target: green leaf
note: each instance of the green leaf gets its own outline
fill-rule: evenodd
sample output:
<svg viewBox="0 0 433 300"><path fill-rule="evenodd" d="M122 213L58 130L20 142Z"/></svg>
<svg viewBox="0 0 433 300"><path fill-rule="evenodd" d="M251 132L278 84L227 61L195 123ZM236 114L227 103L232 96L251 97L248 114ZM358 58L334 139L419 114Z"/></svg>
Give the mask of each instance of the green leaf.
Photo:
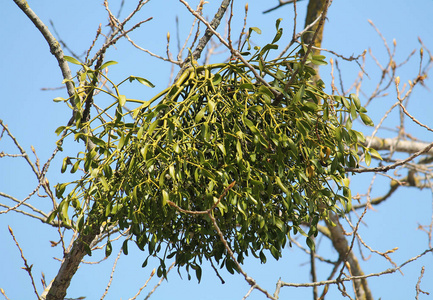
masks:
<svg viewBox="0 0 433 300"><path fill-rule="evenodd" d="M122 245L122 249L124 254L127 255L128 255L128 244L127 246L128 240L125 240Z"/></svg>
<svg viewBox="0 0 433 300"><path fill-rule="evenodd" d="M271 245L270 248L271 253L273 257L277 260L281 257L281 255L280 251L279 251L274 247L276 246Z"/></svg>
<svg viewBox="0 0 433 300"><path fill-rule="evenodd" d="M202 107L202 108L197 114L195 117L195 123L199 123L200 121L203 117L206 112L206 107Z"/></svg>
<svg viewBox="0 0 433 300"><path fill-rule="evenodd" d="M313 251L315 250L315 244L313 239L309 237L308 236L306 241L309 248Z"/></svg>
<svg viewBox="0 0 433 300"><path fill-rule="evenodd" d="M263 110L263 107L259 105L256 105L252 106L248 109L254 112L259 112Z"/></svg>
<svg viewBox="0 0 433 300"><path fill-rule="evenodd" d="M123 147L125 143L125 139L126 139L124 134L122 133L117 146L117 150L118 148L119 150L123 148L121 147Z"/></svg>
<svg viewBox="0 0 433 300"><path fill-rule="evenodd" d="M57 135L61 135L59 134L62 133L66 127L67 126L62 126L58 127L55 131L55 132Z"/></svg>
<svg viewBox="0 0 433 300"><path fill-rule="evenodd" d="M242 83L239 87L239 89L255 90L253 89L255 89L253 84L249 83Z"/></svg>
<svg viewBox="0 0 433 300"><path fill-rule="evenodd" d="M62 58L65 58L63 59L71 63L78 65L82 65L82 63L75 58L70 56L66 56L66 55Z"/></svg>
<svg viewBox="0 0 433 300"><path fill-rule="evenodd" d="M63 159L61 170L61 173L64 173L66 171L69 159L70 158L66 157Z"/></svg>
<svg viewBox="0 0 433 300"><path fill-rule="evenodd" d="M382 160L382 158L380 154L374 149L373 148L369 148L368 150L370 153L372 157Z"/></svg>
<svg viewBox="0 0 433 300"><path fill-rule="evenodd" d="M259 28L255 27L250 27L249 30L251 34L251 31L255 31L256 33L261 34L261 30Z"/></svg>
<svg viewBox="0 0 433 300"><path fill-rule="evenodd" d="M169 199L169 195L167 191L163 190L162 193L163 196L162 201L162 206L165 206L167 203Z"/></svg>
<svg viewBox="0 0 433 300"><path fill-rule="evenodd" d="M155 120L149 127L147 133L148 136L151 136L153 132L159 123L160 122L159 120Z"/></svg>
<svg viewBox="0 0 433 300"><path fill-rule="evenodd" d="M350 104L348 100L344 97L341 97L341 101L345 108L350 109Z"/></svg>
<svg viewBox="0 0 433 300"><path fill-rule="evenodd" d="M51 224L51 223L55 218L57 215L57 211L55 210L50 213L52 214L50 214L45 222L49 224Z"/></svg>
<svg viewBox="0 0 433 300"><path fill-rule="evenodd" d="M213 113L214 109L216 105L216 103L214 101L210 100L209 99L207 104L208 108L208 111L210 114Z"/></svg>
<svg viewBox="0 0 433 300"><path fill-rule="evenodd" d="M132 76L129 77L130 82L134 80L136 80L142 84L149 87L153 88L156 86L148 80L144 78L140 77Z"/></svg>
<svg viewBox="0 0 433 300"><path fill-rule="evenodd" d="M368 152L365 152L365 162L367 166L370 166L371 161L371 157L370 152L366 151Z"/></svg>
<svg viewBox="0 0 433 300"><path fill-rule="evenodd" d="M310 112L316 112L318 108L318 105L315 103L310 101L306 101L303 106L304 107Z"/></svg>
<svg viewBox="0 0 433 300"><path fill-rule="evenodd" d="M140 128L137 133L137 139L141 139L143 134L144 128L145 127L140 127Z"/></svg>
<svg viewBox="0 0 433 300"><path fill-rule="evenodd" d="M325 61L312 59L311 62L312 64L317 65L327 65L327 62Z"/></svg>
<svg viewBox="0 0 433 300"><path fill-rule="evenodd" d="M305 88L303 84L298 90L293 98L293 102L294 104L299 103L304 95Z"/></svg>
<svg viewBox="0 0 433 300"><path fill-rule="evenodd" d="M267 260L265 255L262 250L261 252L260 250L259 256L262 264L265 264Z"/></svg>
<svg viewBox="0 0 433 300"><path fill-rule="evenodd" d="M110 240L108 240L106 245L105 254L106 257L110 256L112 252L112 246Z"/></svg>
<svg viewBox="0 0 433 300"><path fill-rule="evenodd" d="M258 134L259 132L257 128L252 121L245 117L245 113L243 116L242 114L242 119L244 124L250 129L253 134Z"/></svg>
<svg viewBox="0 0 433 300"><path fill-rule="evenodd" d="M218 74L213 75L212 80L212 84L215 85L219 85L222 81L222 77L221 75L217 73Z"/></svg>
<svg viewBox="0 0 433 300"><path fill-rule="evenodd" d="M145 268L146 267L148 263L148 258L150 257L146 258L147 259L143 262L142 267L143 268Z"/></svg>
<svg viewBox="0 0 433 300"><path fill-rule="evenodd" d="M374 124L370 117L363 113L359 113L359 114L361 118L363 123L368 126L374 126Z"/></svg>
<svg viewBox="0 0 433 300"><path fill-rule="evenodd" d="M277 184L286 195L288 195L290 193L286 186L283 184L280 178L281 177L279 177L277 175L275 179Z"/></svg>
<svg viewBox="0 0 433 300"><path fill-rule="evenodd" d="M67 185L66 183L61 183L63 184L58 184L55 186L56 196L56 197L60 199L61 198L63 197L63 194Z"/></svg>
<svg viewBox="0 0 433 300"><path fill-rule="evenodd" d="M87 255L92 256L92 252L90 247L87 243L83 243L84 249L87 254Z"/></svg>
<svg viewBox="0 0 433 300"><path fill-rule="evenodd" d="M104 63L100 68L102 70L109 66L117 64L117 62L115 61L108 61Z"/></svg>
<svg viewBox="0 0 433 300"><path fill-rule="evenodd" d="M278 18L276 21L276 25L275 25L277 30L279 30L279 28L280 24L283 19L282 18Z"/></svg>
<svg viewBox="0 0 433 300"><path fill-rule="evenodd" d="M125 105L126 101L126 96L124 95L119 95L119 105L123 107Z"/></svg>
<svg viewBox="0 0 433 300"><path fill-rule="evenodd" d="M283 29L281 28L279 29L278 30L278 31L272 42L272 44L273 44L279 41L283 33Z"/></svg>
<svg viewBox="0 0 433 300"><path fill-rule="evenodd" d="M263 85L261 85L258 90L260 94L264 94L270 97L271 98L275 97L274 96L270 89L267 87Z"/></svg>
<svg viewBox="0 0 433 300"><path fill-rule="evenodd" d="M64 102L68 100L66 99L61 97L57 97L52 100L55 102Z"/></svg>
<svg viewBox="0 0 433 300"><path fill-rule="evenodd" d="M356 105L353 102L350 106L350 112L352 119L356 119L357 113Z"/></svg>
<svg viewBox="0 0 433 300"><path fill-rule="evenodd" d="M358 110L361 108L361 103L359 97L355 94L351 93L353 94L350 94L350 97L353 101L355 105Z"/></svg>
<svg viewBox="0 0 433 300"><path fill-rule="evenodd" d="M100 177L99 178L102 185L105 190L105 191L109 191L110 190L110 186L108 184L105 177L102 176Z"/></svg>
<svg viewBox="0 0 433 300"><path fill-rule="evenodd" d="M69 206L67 202L66 201L62 201L61 206L61 213L62 221L66 223L69 223L68 212Z"/></svg>
<svg viewBox="0 0 433 300"><path fill-rule="evenodd" d="M202 275L202 268L198 265L197 264L195 268L194 268L196 272L196 276L198 280L199 284L200 283Z"/></svg>
<svg viewBox="0 0 433 300"><path fill-rule="evenodd" d="M70 173L74 173L78 170L79 166L80 160L77 160L74 164L71 170L70 169Z"/></svg>
<svg viewBox="0 0 433 300"><path fill-rule="evenodd" d="M296 121L296 126L299 131L300 132L302 136L306 136L307 132L307 130L304 126L304 124L300 121Z"/></svg>
<svg viewBox="0 0 433 300"><path fill-rule="evenodd" d="M84 215L82 214L77 218L76 225L76 229L81 232L83 228L84 224Z"/></svg>
<svg viewBox="0 0 433 300"><path fill-rule="evenodd" d="M311 57L315 60L322 60L326 59L326 56L322 55L314 55Z"/></svg>
<svg viewBox="0 0 433 300"><path fill-rule="evenodd" d="M220 143L218 143L217 146L221 151L222 152L225 157L226 155L226 151L224 145Z"/></svg>

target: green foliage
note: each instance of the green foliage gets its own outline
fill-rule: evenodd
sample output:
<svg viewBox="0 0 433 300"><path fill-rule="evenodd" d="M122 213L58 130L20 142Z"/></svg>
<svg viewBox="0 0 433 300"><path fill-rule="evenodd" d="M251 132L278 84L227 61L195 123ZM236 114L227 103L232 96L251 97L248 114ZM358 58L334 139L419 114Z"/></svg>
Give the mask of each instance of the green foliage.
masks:
<svg viewBox="0 0 433 300"><path fill-rule="evenodd" d="M343 213L351 208L350 190L347 183L345 168L358 166L358 151L364 135L352 129L352 121L359 116L366 125L372 124L356 96L344 97L327 95L322 84L312 84L313 68L302 64L298 53L274 60L267 59L269 52L278 48L276 44L282 32L277 23L277 34L273 41L248 58L249 66L237 61L212 65L190 67L175 84L148 101L131 100L119 93L119 85L113 84L115 103L105 109L116 106L114 120L95 125L97 120L101 120L101 113L86 123L81 123L77 112L77 127L62 128L57 131L67 130L79 138L93 141L95 148L78 156L73 163L64 163L62 171L72 164L71 173L82 167L86 175L71 184L70 192L64 196L67 184L57 185L57 196L63 199L56 214L62 222L85 231L94 226L116 226L122 231L128 230L129 238L150 256L158 256L162 262L157 275L165 275L165 259L175 258L177 265L195 270L197 278L201 278L200 265L204 259L214 259L232 273L237 270L208 216L181 212L176 207L190 211L205 211L216 205L212 212L225 239L241 263L246 255L252 254L264 263L266 259L265 249L277 260L290 235L300 233L306 236L308 246L313 248L319 220L327 219L329 212ZM142 102L141 106L132 111L124 112L125 102ZM311 56L306 63L325 64L323 56ZM136 80L143 84L153 87L145 78L130 76L129 81ZM267 82L268 86L256 78L250 66ZM219 200L224 190L234 182L234 186ZM98 70L86 70L91 79ZM74 209L74 217L68 218L69 207ZM106 255L112 252L112 244L107 244ZM127 254L128 244L128 239L122 245ZM90 84L81 74L81 83ZM310 229L307 234L301 227L305 225ZM83 90L77 87L77 99ZM90 223L85 221L90 215L94 221Z"/></svg>

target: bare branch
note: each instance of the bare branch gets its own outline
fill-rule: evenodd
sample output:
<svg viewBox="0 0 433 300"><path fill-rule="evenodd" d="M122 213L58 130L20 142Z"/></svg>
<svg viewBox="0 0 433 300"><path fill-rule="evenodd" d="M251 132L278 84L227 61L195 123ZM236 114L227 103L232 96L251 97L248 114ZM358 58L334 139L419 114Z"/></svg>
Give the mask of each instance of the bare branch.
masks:
<svg viewBox="0 0 433 300"><path fill-rule="evenodd" d="M429 152L433 147L433 143L432 143L428 145L428 146L421 150L416 152L405 160L401 160L391 165L378 167L370 168L346 168L346 172L362 173L367 172L385 172L389 170L405 164L411 161L417 157L421 155Z"/></svg>
<svg viewBox="0 0 433 300"><path fill-rule="evenodd" d="M416 298L414 299L418 300L419 298L419 294L421 293L426 295L430 295L429 293L422 290L421 290L420 286L421 280L423 276L425 271L425 267L423 266L421 269L421 273L418 279L416 286Z"/></svg>
<svg viewBox="0 0 433 300"><path fill-rule="evenodd" d="M28 4L26 0L13 0L17 5L28 17L34 24L38 29L44 37L48 44L50 48L50 52L54 55L57 60L62 73L69 96L72 97L74 94L74 87L72 82L70 81L72 78L68 63L64 60L64 56L63 51L58 42L50 32L47 27L33 11ZM71 98L70 102L72 106L76 106Z"/></svg>
<svg viewBox="0 0 433 300"><path fill-rule="evenodd" d="M420 254L406 261L399 266L395 268L390 268L381 272L367 274L367 275L352 276L333 280L327 280L318 282L306 283L291 283L281 282L281 286L298 287L309 287L326 285L333 284L339 284L343 282L361 279L364 279L372 277L378 277L387 274L391 274L396 272L403 268L406 265L418 259L428 253L433 252L433 248L431 248L426 250Z"/></svg>
<svg viewBox="0 0 433 300"><path fill-rule="evenodd" d="M1 295L2 294L5 298L6 300L10 300L6 295L5 290L4 292L3 288L0 288Z"/></svg>
<svg viewBox="0 0 433 300"><path fill-rule="evenodd" d="M148 294L144 300L148 300L150 297L161 284L164 279L164 277L161 277L161 279L159 281L154 287ZM173 262L167 271L167 273L170 272L171 269L175 266L175 262ZM154 274L154 271L152 271L151 277L150 276L149 281ZM146 283L147 284L148 280Z"/></svg>
<svg viewBox="0 0 433 300"><path fill-rule="evenodd" d="M184 4L187 8L195 17L208 26L203 37L199 41L198 45L192 53L192 59L197 60L200 58L201 54L213 35L217 32L215 31L218 27L221 21L221 20L225 13L231 0L223 0L217 12L211 22L209 23L197 12L192 9L187 2L183 0L178 0ZM184 72L189 66L188 64L190 61L190 56L187 56L181 65L182 67L175 78L174 82L176 82ZM219 34L217 34L217 37L220 38Z"/></svg>
<svg viewBox="0 0 433 300"><path fill-rule="evenodd" d="M415 153L419 151L423 151L427 147L429 146L429 143L420 142L405 140L399 140L396 138L382 138L376 137L372 138L367 136L364 145L370 148L373 148L378 151L385 150L389 150L393 149L394 151L408 153ZM422 154L427 155L433 156L433 149L430 149Z"/></svg>
<svg viewBox="0 0 433 300"><path fill-rule="evenodd" d="M286 0L288 1L279 0L279 4L278 5L263 12L265 14L277 9L278 9L285 5L293 3L296 4L297 1L303 1L301 0Z"/></svg>
<svg viewBox="0 0 433 300"><path fill-rule="evenodd" d="M117 263L123 251L122 252L122 248L121 248L116 258L112 268L109 281L104 292L104 293L100 299L103 300L107 294L112 282L114 273L117 265Z"/></svg>
<svg viewBox="0 0 433 300"><path fill-rule="evenodd" d="M142 290L146 287L149 282L153 277L155 274L155 269L153 269L149 277L144 284L139 290L130 300L135 300L140 294ZM174 262L169 268L169 270L167 272L167 274L174 265Z"/></svg>
<svg viewBox="0 0 433 300"><path fill-rule="evenodd" d="M209 23L202 17L198 14L189 6L187 2L183 0L178 0L183 3L192 14L207 26L211 33L217 37L223 45L227 47L231 51L232 55L242 61L251 71L257 79L258 80L267 87L268 87L275 96L277 98L282 98L282 94L271 87L267 81L260 76L252 65L248 63L238 50L236 50L217 32L215 30L210 23Z"/></svg>
<svg viewBox="0 0 433 300"><path fill-rule="evenodd" d="M83 258L87 253L86 247L90 247L91 243L99 233L100 230L97 224L93 224L91 233L90 231L87 235L82 234L77 238L70 251L66 252L60 268L53 282L52 282L46 297L47 300L51 300L62 299L66 296L66 291L69 286L71 280L77 270L79 265Z"/></svg>
<svg viewBox="0 0 433 300"><path fill-rule="evenodd" d="M27 261L19 244L15 237L13 232L10 226L8 226L8 229L15 243L18 248L22 259L24 263L24 268L23 268L28 274L31 280L32 285L35 295L36 293L37 299L39 299L39 295L37 289L35 285L34 279L32 273L32 269L33 265L31 265L29 266Z"/></svg>

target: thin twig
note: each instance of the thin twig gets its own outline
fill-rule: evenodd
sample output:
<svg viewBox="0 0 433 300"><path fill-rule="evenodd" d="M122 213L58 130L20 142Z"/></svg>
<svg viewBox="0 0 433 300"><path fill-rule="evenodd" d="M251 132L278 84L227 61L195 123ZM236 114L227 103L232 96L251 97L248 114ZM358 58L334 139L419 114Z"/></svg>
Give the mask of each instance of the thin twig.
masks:
<svg viewBox="0 0 433 300"><path fill-rule="evenodd" d="M326 0L323 11L320 16L319 24L318 25L316 31L315 31L310 44L308 46L307 50L304 55L300 64L301 66L305 65L307 59L312 50L312 48L321 28L323 27L326 17L329 6L332 4L332 0ZM295 70L295 71L291 76L290 80L285 84L284 90L287 91L292 83L294 82L298 73L301 68L299 68ZM282 97L277 97L275 101L274 100L274 105L278 105L282 100Z"/></svg>
<svg viewBox="0 0 433 300"><path fill-rule="evenodd" d="M153 277L155 275L155 271L157 270L153 269L149 277L146 281L143 286L141 286L137 293L131 298L128 300L135 300L140 294L142 290L146 287L149 282ZM174 263L171 265L174 266Z"/></svg>
<svg viewBox="0 0 433 300"><path fill-rule="evenodd" d="M386 172L391 169L393 169L399 166L406 164L406 163L411 161L417 157L428 152L429 150L433 148L433 143L430 143L428 146L421 150L416 152L412 155L406 159L397 162L391 165L379 167L369 168L345 168L346 172L362 173L369 172Z"/></svg>
<svg viewBox="0 0 433 300"><path fill-rule="evenodd" d="M20 252L21 257L24 263L24 265L23 269L28 273L29 277L30 277L34 292L36 295L38 300L40 298L36 287L32 273L32 269L33 265L31 265L29 266L27 261L19 244L14 235L13 231L9 225L8 228L8 229L16 245Z"/></svg>
<svg viewBox="0 0 433 300"><path fill-rule="evenodd" d="M4 296L6 300L10 300L6 295L5 290L4 292L3 288L0 288L0 293Z"/></svg>
<svg viewBox="0 0 433 300"><path fill-rule="evenodd" d="M320 22L322 15L319 15L314 21L308 25L301 31L292 37L292 39L290 42L277 57L276 59L278 59L282 57L290 48L294 43L308 31L318 22ZM321 26L317 27L320 28L320 27ZM323 15L323 12L322 13Z"/></svg>
<svg viewBox="0 0 433 300"><path fill-rule="evenodd" d="M282 282L280 286L299 287L309 287L326 285L331 284L339 284L343 282L355 280L381 276L387 274L391 274L402 269L406 265L418 259L428 253L433 252L433 248L431 248L426 250L420 254L406 261L399 266L395 268L390 268L381 272L367 274L367 275L352 276L338 279L334 280L326 280L318 282L306 283L290 283Z"/></svg>
<svg viewBox="0 0 433 300"><path fill-rule="evenodd" d="M161 284L164 279L164 277L161 277L161 279L159 281L154 287L148 294L145 298L144 300L148 300L150 297ZM175 262L173 262L169 268L166 273L170 272L171 269L175 266Z"/></svg>
<svg viewBox="0 0 433 300"><path fill-rule="evenodd" d="M114 262L111 272L109 281L107 285L103 294L100 299L103 300L107 294L112 282L114 273L117 265L117 263L123 251L122 248L121 248Z"/></svg>
<svg viewBox="0 0 433 300"><path fill-rule="evenodd" d="M289 0L285 1L279 0L279 4L278 5L263 12L264 14L280 8L285 5L293 3L296 4L296 1L303 1L301 0Z"/></svg>
<svg viewBox="0 0 433 300"><path fill-rule="evenodd" d="M13 0L24 13L25 13L38 29L44 37L50 47L50 51L56 58L65 80L65 84L67 88L68 94L71 98L74 95L74 87L71 81L72 77L68 64L64 59L64 55L60 45L48 29L48 28L33 11L25 0ZM70 102L73 107L75 104L72 98Z"/></svg>
<svg viewBox="0 0 433 300"><path fill-rule="evenodd" d="M258 80L267 87L268 87L275 96L277 98L281 98L282 94L271 87L269 83L259 75L253 66L248 62L245 59L240 53L237 49L236 51L218 32L217 33L210 23L207 22L203 17L198 14L191 8L187 2L183 0L178 0L183 3L192 14L207 26L211 33L217 37L223 45L227 47L231 51L232 55L240 60L249 68L256 78ZM194 58L194 54L193 52L193 56Z"/></svg>

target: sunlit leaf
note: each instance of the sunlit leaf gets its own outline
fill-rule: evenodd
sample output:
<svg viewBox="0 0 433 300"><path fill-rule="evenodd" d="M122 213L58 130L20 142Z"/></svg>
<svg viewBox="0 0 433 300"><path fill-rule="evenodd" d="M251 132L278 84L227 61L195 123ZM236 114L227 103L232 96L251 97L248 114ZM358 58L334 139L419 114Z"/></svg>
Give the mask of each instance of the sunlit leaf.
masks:
<svg viewBox="0 0 433 300"><path fill-rule="evenodd" d="M63 56L64 59L69 62L77 65L82 65L82 63L75 58L70 56L65 56L67 55Z"/></svg>
<svg viewBox="0 0 433 300"><path fill-rule="evenodd" d="M370 117L363 113L361 113L359 114L361 118L363 123L368 126L374 126L374 124Z"/></svg>

